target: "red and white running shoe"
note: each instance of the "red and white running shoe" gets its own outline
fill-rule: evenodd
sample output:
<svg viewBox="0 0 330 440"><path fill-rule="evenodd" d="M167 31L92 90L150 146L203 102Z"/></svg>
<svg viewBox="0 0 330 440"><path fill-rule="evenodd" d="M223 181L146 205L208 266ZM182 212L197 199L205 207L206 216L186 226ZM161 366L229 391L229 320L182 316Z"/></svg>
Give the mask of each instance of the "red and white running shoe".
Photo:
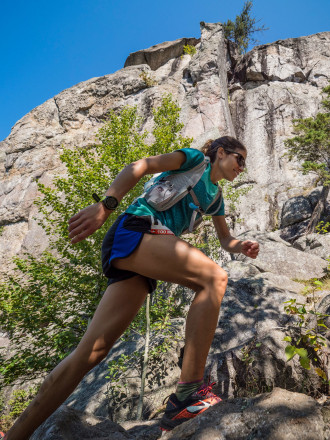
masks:
<svg viewBox="0 0 330 440"><path fill-rule="evenodd" d="M215 383L215 382L207 385L203 384L198 390L194 392L183 401L178 400L175 393L171 394L169 397L165 411L160 423L160 429L163 431L170 431L182 423L197 416L212 406L220 402L222 399L214 394L211 390Z"/></svg>

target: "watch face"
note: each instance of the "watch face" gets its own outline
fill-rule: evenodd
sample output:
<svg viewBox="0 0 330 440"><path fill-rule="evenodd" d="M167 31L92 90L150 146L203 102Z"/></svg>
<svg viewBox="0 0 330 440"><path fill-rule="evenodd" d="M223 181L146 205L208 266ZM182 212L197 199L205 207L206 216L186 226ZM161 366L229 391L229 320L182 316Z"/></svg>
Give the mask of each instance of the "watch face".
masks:
<svg viewBox="0 0 330 440"><path fill-rule="evenodd" d="M112 196L107 196L103 201L104 205L109 209L114 209L118 206L118 202L116 198Z"/></svg>

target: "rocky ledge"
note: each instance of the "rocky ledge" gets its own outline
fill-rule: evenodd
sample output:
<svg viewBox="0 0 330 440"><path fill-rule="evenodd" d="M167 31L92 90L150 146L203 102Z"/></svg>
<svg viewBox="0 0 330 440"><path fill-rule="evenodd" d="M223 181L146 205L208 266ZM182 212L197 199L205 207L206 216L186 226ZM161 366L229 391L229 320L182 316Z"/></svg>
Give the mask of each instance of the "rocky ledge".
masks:
<svg viewBox="0 0 330 440"><path fill-rule="evenodd" d="M271 392L262 394L249 398L236 398L223 401L191 420L186 422L162 436L158 426L159 420L148 422L124 422L124 427L108 420L85 414L63 406L32 436L30 440L79 440L83 439L104 440L155 440L159 438L166 440L279 440L326 440L330 438L330 406L327 398L317 401L303 394L292 392L279 388L274 388Z"/></svg>

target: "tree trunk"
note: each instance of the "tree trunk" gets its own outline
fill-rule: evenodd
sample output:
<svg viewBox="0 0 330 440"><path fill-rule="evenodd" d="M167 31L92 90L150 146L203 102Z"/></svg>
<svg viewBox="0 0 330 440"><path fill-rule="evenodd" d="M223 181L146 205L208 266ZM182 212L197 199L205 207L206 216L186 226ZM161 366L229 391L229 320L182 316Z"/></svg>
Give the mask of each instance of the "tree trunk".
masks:
<svg viewBox="0 0 330 440"><path fill-rule="evenodd" d="M322 190L321 196L314 210L309 223L305 232L304 235L306 235L314 232L316 227L320 220L320 218L324 210L329 192L330 187L328 186L324 186Z"/></svg>
<svg viewBox="0 0 330 440"><path fill-rule="evenodd" d="M144 396L145 382L148 364L149 347L150 335L150 294L148 294L146 300L146 321L147 325L146 329L145 348L144 354L143 365L141 380L141 386L139 400L137 408L137 411L136 420L141 420L142 418L143 400Z"/></svg>

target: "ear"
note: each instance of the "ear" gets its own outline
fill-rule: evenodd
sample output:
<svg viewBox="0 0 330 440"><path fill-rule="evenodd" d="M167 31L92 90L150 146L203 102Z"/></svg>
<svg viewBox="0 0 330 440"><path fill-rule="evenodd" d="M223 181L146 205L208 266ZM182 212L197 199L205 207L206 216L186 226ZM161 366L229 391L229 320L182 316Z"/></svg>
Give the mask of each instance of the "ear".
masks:
<svg viewBox="0 0 330 440"><path fill-rule="evenodd" d="M220 160L221 159L225 156L225 152L223 148L224 147L219 147L217 150L217 156Z"/></svg>

